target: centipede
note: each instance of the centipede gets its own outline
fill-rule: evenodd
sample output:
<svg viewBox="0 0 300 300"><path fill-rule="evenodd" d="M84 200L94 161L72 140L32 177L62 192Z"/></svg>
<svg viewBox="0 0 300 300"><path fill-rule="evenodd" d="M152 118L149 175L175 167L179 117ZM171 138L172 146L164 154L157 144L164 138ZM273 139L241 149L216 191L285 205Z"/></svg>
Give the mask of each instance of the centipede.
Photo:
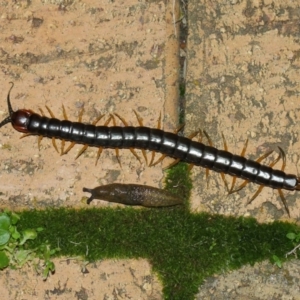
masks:
<svg viewBox="0 0 300 300"><path fill-rule="evenodd" d="M10 95L14 85L11 81L11 86L7 95L7 103L9 115L0 124L0 128L9 123L11 124L14 129L26 135L37 135L41 138L46 137L51 139L57 150L54 140L59 139L63 142L68 141L72 143L67 150L62 150L62 153L66 153L76 144L82 144L84 148L79 152L79 156L87 147L95 147L99 148L97 157L99 157L103 148L120 149L131 149L134 154L134 149L148 150L160 153L175 159L195 166L199 166L222 174L226 174L230 175L234 178L239 178L244 179L244 183L237 189L228 191L231 193L239 190L244 187L247 183L251 182L260 186L258 190L248 203L252 202L262 189L262 188L267 187L278 190L280 196L286 211L290 217L289 209L283 194L282 190L289 190L291 191L300 190L300 178L295 175L284 172L285 163L284 162L281 169L274 169L274 164L268 165L261 164L261 158L255 161L244 157L244 155L237 155L232 153L227 150L221 150L217 148L178 134L178 133L167 132L159 128L154 128L143 126L140 121L138 126L108 126L108 124L100 125L96 125L96 122L89 124L69 121L66 117L63 121L55 118L50 109L47 108L51 117L36 113L29 109L21 109L14 111L11 104ZM280 148L281 156L285 162L285 157L284 152Z"/></svg>

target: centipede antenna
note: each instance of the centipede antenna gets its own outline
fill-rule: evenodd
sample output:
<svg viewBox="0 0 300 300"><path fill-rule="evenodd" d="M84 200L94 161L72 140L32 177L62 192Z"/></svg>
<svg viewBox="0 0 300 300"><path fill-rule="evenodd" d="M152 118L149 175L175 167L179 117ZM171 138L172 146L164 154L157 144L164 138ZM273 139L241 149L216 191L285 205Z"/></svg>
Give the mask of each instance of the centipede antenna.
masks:
<svg viewBox="0 0 300 300"><path fill-rule="evenodd" d="M0 128L9 123L11 123L11 117L9 116L5 118L0 124Z"/></svg>
<svg viewBox="0 0 300 300"><path fill-rule="evenodd" d="M10 117L11 117L12 113L13 115L14 109L13 111L10 99L10 95L11 91L14 86L14 83L12 82L10 82L11 86L8 93L7 97L7 101L8 109Z"/></svg>
<svg viewBox="0 0 300 300"><path fill-rule="evenodd" d="M14 86L14 83L12 82L10 82L11 86L8 93L7 98L7 104L8 108L9 116L5 118L1 123L0 121L0 128L9 123L11 123L12 119L11 120L12 115L14 112L14 110L12 108L10 99L10 95L11 91Z"/></svg>

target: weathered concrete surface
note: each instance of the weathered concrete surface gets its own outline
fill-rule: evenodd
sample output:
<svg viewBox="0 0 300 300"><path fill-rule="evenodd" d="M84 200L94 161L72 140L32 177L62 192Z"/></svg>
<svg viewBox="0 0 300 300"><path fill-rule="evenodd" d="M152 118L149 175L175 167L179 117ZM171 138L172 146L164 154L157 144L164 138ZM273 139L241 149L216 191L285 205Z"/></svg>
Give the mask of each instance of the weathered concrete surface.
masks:
<svg viewBox="0 0 300 300"><path fill-rule="evenodd" d="M62 103L70 120L77 120L80 110L84 107L83 122L93 122L101 113L107 116L98 124L104 124L110 114L118 113L131 125L138 125L132 109L137 111L144 120L144 126L155 127L160 113L165 130L172 130L177 126L178 56L178 23L175 27L172 21L178 17L178 6L164 1L140 1L136 0L122 1L74 0L28 1L19 0L15 1L2 1L0 5L0 83L1 89L0 120L7 116L6 96L12 80L15 86L11 94L13 109L26 108L39 112L39 106L47 115L46 104L57 118L62 118ZM77 145L67 155L61 156L53 148L50 139L42 139L40 152L37 146L38 138L33 136L19 139L20 135L8 125L0 129L1 158L0 163L0 208L25 209L53 207L84 207L82 188L115 182L145 184L158 187L162 185L163 172L161 164L150 169L142 159L142 164L127 150L120 151L120 166L113 150L104 150L96 167L95 162L97 149L89 148L79 159L73 160L82 146ZM0 295L7 295L7 299L87 299L111 299L120 295L137 299L161 299L161 287L152 277L150 266L144 261L109 261L105 270L100 261L93 274L82 274L66 263L62 267L57 259L58 268L55 276L43 284L40 276L36 278L33 270L27 269L18 273L9 271L0 273ZM95 285L92 279L96 272L101 277L101 271L104 277ZM90 205L113 205L102 201L96 201ZM141 152L137 151L138 155L142 158ZM7 282L15 283L9 286Z"/></svg>
<svg viewBox="0 0 300 300"><path fill-rule="evenodd" d="M230 151L239 155L247 138L249 143L246 156L255 159L270 150L276 150L279 145L286 152L287 162L286 171L298 175L300 141L299 56L300 51L299 24L300 9L296 1L204 1L189 1L188 19L189 35L187 42L186 103L186 134L202 129L206 130L217 147L223 149L222 132L225 137ZM253 267L245 266L239 270L228 273L218 274L210 278L200 287L197 299L251 299L255 300L276 299L299 299L299 283L298 260L283 264L282 270L268 262L258 263ZM276 190L265 188L251 205L245 206L259 186L250 183L240 192L228 196L220 175L210 171L208 188L206 185L205 170L194 166L193 171L194 190L191 196L193 211L205 211L227 215L250 215L262 222L288 218ZM291 222L299 221L300 211L299 192L284 192L291 214Z"/></svg>
<svg viewBox="0 0 300 300"><path fill-rule="evenodd" d="M223 148L221 133L225 136L230 151L239 155L247 138L249 145L245 157L256 159L270 150L278 151L278 145L286 152L287 162L286 171L293 174L298 174L300 140L299 135L300 124L299 73L299 58L300 44L298 26L300 12L297 2L275 1L193 1L189 2L189 34L187 52L186 134L201 129L206 130L218 148ZM193 173L195 187L192 198L194 211L204 210L227 215L251 215L262 221L278 219L288 217L276 190L265 187L251 205L245 206L259 186L250 183L241 192L228 196L223 182L218 174L210 173L208 189L206 185L205 173L203 169L195 167ZM300 204L297 193L284 191L293 220L300 218ZM264 161L269 164L270 159ZM277 166L281 168L280 161ZM228 183L231 178L227 176Z"/></svg>
<svg viewBox="0 0 300 300"><path fill-rule="evenodd" d="M170 108L177 96L178 61L177 57L178 49L172 22L172 6L168 7L162 2L149 2L131 1L121 4L111 2L85 1L70 1L33 2L17 1L13 4L1 4L0 34L1 44L0 63L2 74L0 81L2 88L1 120L7 113L5 98L12 80L15 84L11 96L12 104L15 109L24 107L38 112L47 105L58 118L62 118L62 103L70 120L77 120L80 110L84 107L83 122L92 122L101 114L107 115L98 123L103 125L111 113L118 113L131 125L139 125L132 110L137 111L144 120L144 125L154 127L161 112L165 128L171 130L176 126L176 109ZM163 175L161 165L150 169L144 162L140 163L128 150L120 151L121 168L116 158L114 150L104 150L97 166L95 164L97 149L89 148L79 159L73 160L82 146L76 145L67 155L61 156L54 150L50 140L44 139L41 143L41 151L37 146L37 137L29 137L19 140L20 134L8 125L1 129L1 161L0 170L1 190L0 205L6 207L42 208L52 206L81 206L79 199L83 196L82 187L87 185L92 186L114 182L137 183L159 186ZM117 125L122 124L120 120L116 120Z"/></svg>

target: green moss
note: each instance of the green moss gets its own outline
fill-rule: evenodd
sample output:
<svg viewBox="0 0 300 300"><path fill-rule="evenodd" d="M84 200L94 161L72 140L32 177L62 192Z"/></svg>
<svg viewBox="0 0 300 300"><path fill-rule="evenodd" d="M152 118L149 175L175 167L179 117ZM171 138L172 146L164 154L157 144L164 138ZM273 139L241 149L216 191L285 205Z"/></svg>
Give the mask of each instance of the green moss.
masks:
<svg viewBox="0 0 300 300"><path fill-rule="evenodd" d="M274 255L281 261L285 261L285 254L294 247L293 241L286 238L288 232L299 232L299 228L289 223L276 222L272 224L259 224L252 218L237 218L206 214L191 214L189 210L188 201L192 184L189 175L188 164L180 163L167 171L166 182L166 189L183 197L186 205L170 209L149 209L117 208L87 209L77 210L64 208L41 211L25 211L21 213L20 229L43 227L44 229L35 240L29 242L29 247L34 248L43 243L49 243L52 248L60 247L61 251L56 255L75 256L82 256L85 260L92 261L108 258L147 258L163 282L165 299L193 299L204 279L216 273L238 268L246 264L250 264L267 259L271 259Z"/></svg>
<svg viewBox="0 0 300 300"><path fill-rule="evenodd" d="M199 214L191 214L189 210L188 201L192 184L189 175L188 165L180 163L167 171L166 182L166 189L183 197L186 205L174 208L152 209L117 208L85 209L77 210L64 208L41 211L25 211L20 214L19 229L44 227L43 231L39 233L36 239L28 242L28 247L33 249L42 244L49 244L53 250L59 246L60 250L54 255L75 256L81 256L88 261L95 261L107 258L144 258L148 259L159 276L164 286L163 290L165 299L193 299L204 279L216 273L238 268L246 264L252 264L275 256L280 262L285 260L285 254L294 248L294 241L285 236L290 232L300 232L299 228L293 224L278 222L271 224L258 224L254 218L237 218L203 213Z"/></svg>
<svg viewBox="0 0 300 300"><path fill-rule="evenodd" d="M167 173L165 181L165 189L175 194L183 199L184 199L184 204L186 209L188 210L189 208L189 202L190 194L192 187L192 183L191 179L189 175L189 165L185 163L180 162L173 167L169 169L167 169Z"/></svg>
<svg viewBox="0 0 300 300"><path fill-rule="evenodd" d="M166 299L192 299L197 291L199 286L207 276L224 270L238 268L245 264L253 264L258 261L269 259L275 255L284 261L284 255L293 248L292 242L286 238L286 233L299 231L295 225L277 222L270 224L258 224L254 219L246 218L223 217L218 215L200 214L193 215L184 210L148 209L136 210L131 208L119 209L108 208L75 210L62 208L43 211L25 211L21 213L20 228L33 228L42 226L44 230L39 234L36 240L30 241L30 247L34 248L41 243L49 242L54 249L59 244L61 250L58 254L69 256L85 256L88 247L89 250L86 259L92 261L107 258L148 258L155 271L159 274L164 286L164 294Z"/></svg>

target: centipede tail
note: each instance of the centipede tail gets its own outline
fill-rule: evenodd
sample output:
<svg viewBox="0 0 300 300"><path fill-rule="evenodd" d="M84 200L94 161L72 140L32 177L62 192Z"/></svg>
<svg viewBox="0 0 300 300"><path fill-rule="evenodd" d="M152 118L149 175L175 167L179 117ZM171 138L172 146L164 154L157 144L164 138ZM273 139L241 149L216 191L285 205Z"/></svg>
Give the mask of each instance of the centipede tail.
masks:
<svg viewBox="0 0 300 300"><path fill-rule="evenodd" d="M22 132L40 136L68 141L72 143L84 145L81 152L85 151L85 147L93 146L101 149L105 148L120 149L139 149L159 152L163 154L188 163L221 173L227 174L241 178L248 182L253 182L261 186L271 187L280 191L283 189L290 190L300 190L300 183L299 178L295 175L286 173L282 170L273 169L272 166L261 165L260 160L256 161L247 159L243 156L235 155L225 150L219 150L213 146L204 144L176 134L157 129L141 126L136 127L130 126L97 126L93 124L86 124L79 122L72 122L68 120L62 120L37 114L30 110L22 109L13 112L10 101L10 94L13 84L12 84L7 97L7 103L9 112L9 116L0 123L0 128L10 122L15 130ZM288 213L286 202L282 201Z"/></svg>

